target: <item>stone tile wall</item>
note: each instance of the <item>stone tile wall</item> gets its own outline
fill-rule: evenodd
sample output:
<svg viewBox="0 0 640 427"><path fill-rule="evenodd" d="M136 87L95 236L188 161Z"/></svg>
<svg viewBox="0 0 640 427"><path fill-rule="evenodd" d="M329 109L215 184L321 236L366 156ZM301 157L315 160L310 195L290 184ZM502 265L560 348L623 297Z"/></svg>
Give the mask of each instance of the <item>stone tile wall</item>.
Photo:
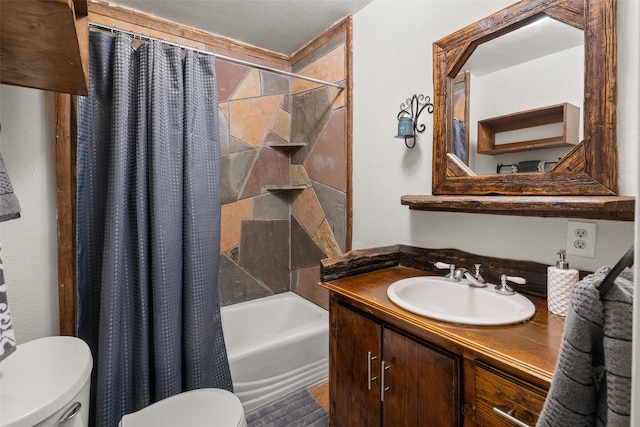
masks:
<svg viewBox="0 0 640 427"><path fill-rule="evenodd" d="M319 261L323 258L340 254L346 250L347 180L346 106L343 91L318 84L223 61L216 60L222 163L222 222L220 276L223 306L292 290L327 308L329 294L319 286ZM345 38L342 33L300 62L294 72L333 82L346 82L346 61ZM288 191L266 191L265 186L303 184L305 189ZM270 144L305 143L303 148L272 148Z"/></svg>

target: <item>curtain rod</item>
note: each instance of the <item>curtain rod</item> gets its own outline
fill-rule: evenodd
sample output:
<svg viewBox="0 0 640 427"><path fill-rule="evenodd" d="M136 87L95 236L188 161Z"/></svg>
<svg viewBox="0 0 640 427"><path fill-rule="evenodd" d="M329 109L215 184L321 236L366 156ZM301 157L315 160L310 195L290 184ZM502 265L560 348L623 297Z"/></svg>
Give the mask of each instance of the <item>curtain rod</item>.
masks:
<svg viewBox="0 0 640 427"><path fill-rule="evenodd" d="M287 76L301 79L334 87L341 89L344 89L344 85L325 81L302 75L277 69L227 56L217 54L188 46L175 43L160 39L123 30L117 28L96 23L90 21L89 25L101 29L113 32L119 32L127 34L136 38L152 41L158 41L164 44L182 49L190 50L200 54L211 56L215 58L242 65L244 65L279 74Z"/></svg>

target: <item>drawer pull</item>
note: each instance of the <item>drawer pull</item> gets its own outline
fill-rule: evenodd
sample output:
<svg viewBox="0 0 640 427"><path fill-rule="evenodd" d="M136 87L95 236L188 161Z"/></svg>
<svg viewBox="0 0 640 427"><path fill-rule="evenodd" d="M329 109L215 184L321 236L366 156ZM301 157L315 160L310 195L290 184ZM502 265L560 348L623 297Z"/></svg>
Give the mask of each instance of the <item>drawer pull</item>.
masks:
<svg viewBox="0 0 640 427"><path fill-rule="evenodd" d="M367 364L368 374L367 378L368 382L368 391L372 390L372 382L378 379L374 375L372 378L372 361L377 359L377 356L372 356L371 352L367 352Z"/></svg>
<svg viewBox="0 0 640 427"><path fill-rule="evenodd" d="M527 424L519 420L513 416L512 415L514 411L513 409L507 413L495 407L493 407L493 411L500 416L506 419L520 427L532 427Z"/></svg>
<svg viewBox="0 0 640 427"><path fill-rule="evenodd" d="M384 359L381 363L381 383L380 381L381 393L380 398L381 402L384 402L384 396L385 392L389 390L390 388L391 387L385 386L385 373L390 367L390 365L387 365Z"/></svg>

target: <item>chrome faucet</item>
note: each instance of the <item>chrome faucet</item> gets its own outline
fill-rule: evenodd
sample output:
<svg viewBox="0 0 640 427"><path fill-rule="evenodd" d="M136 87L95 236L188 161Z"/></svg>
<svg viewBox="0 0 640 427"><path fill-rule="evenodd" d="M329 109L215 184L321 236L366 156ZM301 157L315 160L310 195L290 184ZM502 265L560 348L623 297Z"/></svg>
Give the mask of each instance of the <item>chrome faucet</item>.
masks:
<svg viewBox="0 0 640 427"><path fill-rule="evenodd" d="M478 272L478 268L476 275L471 274L467 269L463 268L459 268L455 270L454 275L458 280L457 281L461 280L463 275L468 281L470 286L475 287L481 288L483 287L487 287L487 285L482 277Z"/></svg>
<svg viewBox="0 0 640 427"><path fill-rule="evenodd" d="M474 278L479 282L483 284L485 284L485 280L483 278L481 274L481 264L477 263L478 264L474 264L475 268Z"/></svg>
<svg viewBox="0 0 640 427"><path fill-rule="evenodd" d="M509 276L505 274L501 274L501 283L495 287L495 292L500 294L509 296L515 294L515 291L508 284L509 281L518 284L526 284L526 279L519 277L513 276Z"/></svg>
<svg viewBox="0 0 640 427"><path fill-rule="evenodd" d="M456 268L454 264L449 264L441 262L437 262L433 265L439 269L444 269L449 268L449 273L445 277L446 280L456 282L460 282L463 276L468 280L470 286L477 287L485 287L487 286L485 282L480 273L481 268L481 264L475 264L475 274L473 274L467 269L462 267Z"/></svg>
<svg viewBox="0 0 640 427"><path fill-rule="evenodd" d="M442 262L437 262L433 265L438 269L449 269L449 273L445 276L445 279L449 281L460 281L460 277L456 278L455 275L456 268L454 264L450 264Z"/></svg>

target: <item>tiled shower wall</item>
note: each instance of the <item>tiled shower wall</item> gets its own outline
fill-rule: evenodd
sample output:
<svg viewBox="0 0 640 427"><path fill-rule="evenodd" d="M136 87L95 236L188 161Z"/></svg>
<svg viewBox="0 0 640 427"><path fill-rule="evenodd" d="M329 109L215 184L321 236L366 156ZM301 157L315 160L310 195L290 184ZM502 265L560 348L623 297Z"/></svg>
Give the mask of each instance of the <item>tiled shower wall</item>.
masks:
<svg viewBox="0 0 640 427"><path fill-rule="evenodd" d="M292 290L324 307L328 304L327 292L318 286L320 259L344 252L347 247L347 149L345 92L338 89L245 66L217 60L217 71L222 163L222 221L220 267L220 282L223 306ZM294 72L332 82L346 82L346 42L342 32L297 63ZM265 186L303 185L304 189L268 191ZM270 144L305 144L306 145L274 148Z"/></svg>

